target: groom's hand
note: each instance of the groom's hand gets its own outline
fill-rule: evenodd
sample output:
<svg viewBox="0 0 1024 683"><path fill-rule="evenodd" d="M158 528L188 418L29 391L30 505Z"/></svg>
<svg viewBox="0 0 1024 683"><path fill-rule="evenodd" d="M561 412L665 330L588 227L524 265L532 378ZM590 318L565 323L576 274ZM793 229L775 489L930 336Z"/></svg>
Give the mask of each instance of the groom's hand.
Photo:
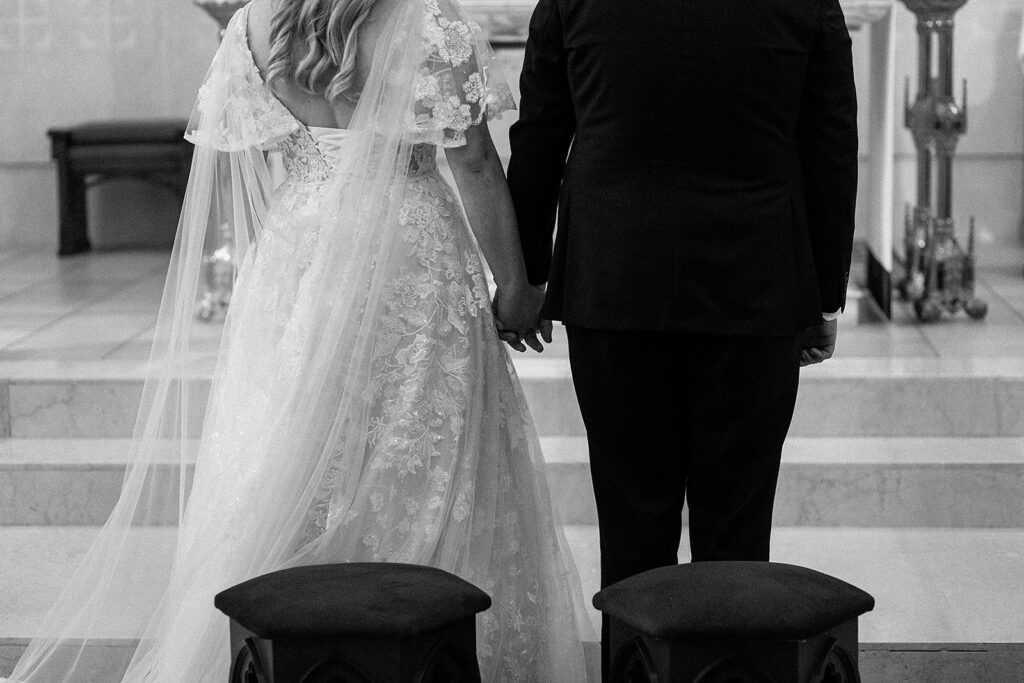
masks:
<svg viewBox="0 0 1024 683"><path fill-rule="evenodd" d="M823 320L820 324L808 328L799 336L800 360L801 367L820 363L832 357L836 346L838 320L827 321Z"/></svg>
<svg viewBox="0 0 1024 683"><path fill-rule="evenodd" d="M549 344L552 343L552 321L543 319L540 319L536 326L529 330L525 338L525 343L539 353L543 351L543 345L537 337L537 333L539 332L543 341Z"/></svg>
<svg viewBox="0 0 1024 683"><path fill-rule="evenodd" d="M540 353L544 348L536 336L539 330L544 340L550 343L551 335L551 321L540 321L539 314L544 301L545 285L523 285L505 288L499 287L493 300L493 311L500 338L518 351L525 352L527 345Z"/></svg>

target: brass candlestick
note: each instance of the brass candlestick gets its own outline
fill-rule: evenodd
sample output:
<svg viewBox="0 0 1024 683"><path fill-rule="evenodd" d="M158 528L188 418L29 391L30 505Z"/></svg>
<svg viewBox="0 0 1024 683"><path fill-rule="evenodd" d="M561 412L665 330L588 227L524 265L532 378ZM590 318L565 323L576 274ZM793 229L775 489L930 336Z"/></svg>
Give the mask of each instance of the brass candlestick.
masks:
<svg viewBox="0 0 1024 683"><path fill-rule="evenodd" d="M962 249L955 235L955 225L952 215L952 165L959 138L967 131L967 85L963 82L962 104L958 105L953 95L953 15L968 0L902 0L917 17L918 49L918 94L912 106L909 100L909 78L905 94L905 125L912 133L918 157L916 206L907 210L905 221L904 250L904 277L898 286L901 297L913 303L917 317L924 322L937 320L944 312L955 313L962 308L971 318L982 319L987 313L987 303L975 295L974 217L970 219L967 250ZM938 44L937 74L933 74L933 48Z"/></svg>

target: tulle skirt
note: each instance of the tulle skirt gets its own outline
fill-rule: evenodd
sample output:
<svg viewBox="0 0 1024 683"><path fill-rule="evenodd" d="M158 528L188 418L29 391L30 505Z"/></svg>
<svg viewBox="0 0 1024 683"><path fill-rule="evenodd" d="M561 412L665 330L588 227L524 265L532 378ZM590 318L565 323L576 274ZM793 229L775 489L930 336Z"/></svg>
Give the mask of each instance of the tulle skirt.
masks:
<svg viewBox="0 0 1024 683"><path fill-rule="evenodd" d="M331 266L318 251L318 226L303 222L315 188L299 182L288 185L240 272L228 324L232 328L218 363L169 587L125 680L222 682L229 664L227 619L212 607L215 593L253 576L296 565L357 561L402 562L440 567L473 583L492 596L493 607L478 617L478 653L485 681L586 681L581 636L587 626L578 577L551 505L538 438L506 348L496 336L482 264L450 187L435 170L408 177L398 218L393 258L387 266L380 307L374 314L369 362L339 367L327 381L362 395L364 409L339 415L325 405L310 434L294 440L306 447L278 450L266 426L287 423L290 406L276 399L289 393L289 368L299 365L303 340L318 328L317 274ZM304 457L304 450L318 455L327 442L335 445L328 458Z"/></svg>

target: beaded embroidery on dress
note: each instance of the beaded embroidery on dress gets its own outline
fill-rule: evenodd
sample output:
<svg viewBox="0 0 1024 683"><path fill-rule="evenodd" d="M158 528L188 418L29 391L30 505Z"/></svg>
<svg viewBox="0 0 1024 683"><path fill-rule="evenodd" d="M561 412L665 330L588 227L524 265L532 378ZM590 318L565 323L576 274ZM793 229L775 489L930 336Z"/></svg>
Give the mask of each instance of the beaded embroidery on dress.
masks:
<svg viewBox="0 0 1024 683"><path fill-rule="evenodd" d="M296 565L351 561L392 561L436 566L467 579L490 594L494 606L478 618L478 650L483 681L586 681L581 637L590 629L575 568L552 509L537 434L507 350L496 335L482 263L455 192L437 170L437 149L465 144L465 131L515 106L481 34L452 0L407 0L390 21L349 130L310 128L297 121L264 83L247 47L247 7L235 14L198 97L189 134L197 153L154 344L153 376L147 382L122 498L44 627L54 635L33 642L11 677L19 683L90 680L90 641L114 636L140 639L122 680L152 683L221 683L229 665L227 618L212 607L215 593L251 577ZM240 265L224 332L196 326L192 312L204 242L224 224L233 225ZM203 385L193 357L212 346L216 360L211 383ZM276 186L270 179L265 154L280 154L287 177ZM170 444L180 446L183 458L171 477L160 455Z"/></svg>

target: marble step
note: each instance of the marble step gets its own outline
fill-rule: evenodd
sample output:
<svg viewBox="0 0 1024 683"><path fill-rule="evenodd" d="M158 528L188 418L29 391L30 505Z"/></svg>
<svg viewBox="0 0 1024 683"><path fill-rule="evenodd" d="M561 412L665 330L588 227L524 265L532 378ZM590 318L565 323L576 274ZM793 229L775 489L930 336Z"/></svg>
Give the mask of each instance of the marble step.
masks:
<svg viewBox="0 0 1024 683"><path fill-rule="evenodd" d="M791 435L800 437L929 436L1009 437L1024 436L1024 358L863 358L839 358L804 370ZM84 362L40 361L0 362L0 437L31 438L123 438L132 435L146 362L109 360ZM547 436L572 436L585 434L566 357L515 356L515 362L540 434Z"/></svg>
<svg viewBox="0 0 1024 683"><path fill-rule="evenodd" d="M799 437L843 437L1024 436L1024 358L950 359L909 358L839 358L802 370L800 390L789 435ZM528 358L516 364L539 432L543 435L577 435L585 433L572 385L568 363L557 359Z"/></svg>
<svg viewBox="0 0 1024 683"><path fill-rule="evenodd" d="M773 560L809 566L849 581L875 595L877 608L860 619L862 675L865 682L918 681L997 683L1017 680L1024 665L1024 614L1017 599L1024 590L1024 530L799 528L777 527L773 535ZM39 635L41 618L97 532L91 527L0 527L0 552L4 570L0 575L0 676L7 675L29 638ZM121 624L134 616L119 614L103 635L109 640L89 654L97 664L96 683L117 680L118 666L123 670L133 646ZM597 531L592 525L565 526L565 531L588 601L599 586ZM595 657L594 631L587 635L589 656ZM592 625L596 628L600 615L588 605ZM688 559L686 539L682 539L679 558Z"/></svg>
<svg viewBox="0 0 1024 683"><path fill-rule="evenodd" d="M791 438L785 447L775 512L776 523L786 526L983 527L1024 528L1024 438ZM0 526L63 525L101 525L118 498L129 454L129 440L55 439L0 439ZM596 516L585 437L541 437L550 484L561 521L571 524L595 524Z"/></svg>
<svg viewBox="0 0 1024 683"><path fill-rule="evenodd" d="M791 437L785 444L774 511L775 523L783 526L920 527L1024 528L1024 438L981 438ZM575 437L542 437L549 479L561 520L568 524L592 524L597 522L585 438Z"/></svg>
<svg viewBox="0 0 1024 683"><path fill-rule="evenodd" d="M1012 643L861 643L859 650L859 673L864 683L979 683L1005 683L1019 680L1019 672L1024 669L1024 644ZM83 671L85 677L75 683L112 683L121 680L137 644L136 640L115 639L86 647L81 656L86 665ZM9 674L28 643L26 638L0 638L0 677ZM588 683L600 683L600 643L584 642L588 671Z"/></svg>

